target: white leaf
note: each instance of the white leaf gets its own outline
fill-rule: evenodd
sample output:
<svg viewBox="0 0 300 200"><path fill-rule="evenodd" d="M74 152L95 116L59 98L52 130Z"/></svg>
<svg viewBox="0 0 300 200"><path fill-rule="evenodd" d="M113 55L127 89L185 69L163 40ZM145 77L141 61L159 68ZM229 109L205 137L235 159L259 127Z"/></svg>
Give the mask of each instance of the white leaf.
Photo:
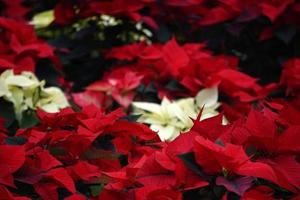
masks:
<svg viewBox="0 0 300 200"><path fill-rule="evenodd" d="M4 81L1 79L0 80L0 97L4 96L9 93L9 92L6 86Z"/></svg>
<svg viewBox="0 0 300 200"><path fill-rule="evenodd" d="M133 102L132 105L136 108L140 109L153 113L161 113L161 107L160 105L155 103L139 102Z"/></svg>
<svg viewBox="0 0 300 200"><path fill-rule="evenodd" d="M217 87L213 87L211 88L207 88L202 90L197 94L195 98L196 98L196 103L201 109L203 106L207 107L211 107L217 104L218 98L218 91Z"/></svg>
<svg viewBox="0 0 300 200"><path fill-rule="evenodd" d="M180 134L180 130L175 129L175 127L171 126L152 125L151 124L150 128L155 131L158 131L158 133L157 133L161 140L162 141L170 141L174 139Z"/></svg>
<svg viewBox="0 0 300 200"><path fill-rule="evenodd" d="M8 85L22 87L30 87L38 84L37 82L33 81L28 78L21 75L17 75L8 77L7 78L5 81L6 84Z"/></svg>

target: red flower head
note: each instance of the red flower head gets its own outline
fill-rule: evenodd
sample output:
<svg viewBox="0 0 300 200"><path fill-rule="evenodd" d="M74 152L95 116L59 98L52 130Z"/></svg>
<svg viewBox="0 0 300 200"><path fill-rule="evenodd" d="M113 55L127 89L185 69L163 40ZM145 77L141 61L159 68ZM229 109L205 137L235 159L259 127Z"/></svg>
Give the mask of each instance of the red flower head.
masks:
<svg viewBox="0 0 300 200"><path fill-rule="evenodd" d="M24 22L19 22L11 19L1 18L0 16L0 27L2 30L0 34L1 39L0 44L0 71L7 69L12 68L18 72L25 70L30 71L35 71L35 62L36 58L49 58L53 57L53 48L48 45L44 42L38 39L32 26L29 25Z"/></svg>

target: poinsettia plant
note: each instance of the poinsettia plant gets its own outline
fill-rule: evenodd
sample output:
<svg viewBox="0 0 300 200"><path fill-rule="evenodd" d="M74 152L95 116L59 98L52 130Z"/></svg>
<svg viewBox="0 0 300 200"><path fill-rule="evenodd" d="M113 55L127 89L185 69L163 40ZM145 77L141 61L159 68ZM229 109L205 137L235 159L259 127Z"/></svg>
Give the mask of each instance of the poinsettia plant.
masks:
<svg viewBox="0 0 300 200"><path fill-rule="evenodd" d="M300 94L300 48L299 31L300 3L295 0L177 0L129 0L73 0L51 1L23 0L0 0L0 199L13 200L43 199L48 200L103 200L157 200L170 199L174 200L211 199L233 200L272 199L289 199L296 200L300 198Z"/></svg>

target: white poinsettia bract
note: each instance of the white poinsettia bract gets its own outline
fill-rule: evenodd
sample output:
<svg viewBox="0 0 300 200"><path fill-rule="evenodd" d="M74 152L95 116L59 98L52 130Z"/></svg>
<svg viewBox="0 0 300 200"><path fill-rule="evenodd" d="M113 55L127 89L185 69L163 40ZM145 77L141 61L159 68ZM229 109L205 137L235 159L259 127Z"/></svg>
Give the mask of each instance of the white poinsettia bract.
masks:
<svg viewBox="0 0 300 200"><path fill-rule="evenodd" d="M0 75L0 98L3 98L7 101L11 102L14 106L16 117L19 122L22 118L22 113L27 110L33 110L37 108L40 108L47 112L57 112L61 109L70 106L62 90L56 87L50 87L44 88L45 81L39 81L35 75L31 72L24 71L20 74L16 74L11 70L7 70Z"/></svg>
<svg viewBox="0 0 300 200"><path fill-rule="evenodd" d="M164 98L160 104L145 102L133 102L134 113L142 116L137 121L144 123L149 124L151 129L157 132L159 136L162 141L171 141L175 139L181 132L186 132L192 127L193 123L192 119L196 119L201 109L203 108L201 118L200 120L206 119L215 116L219 114L217 110L219 106L218 97L218 90L216 86L211 88L207 88L200 91L198 93L194 98L190 97L172 101L166 98Z"/></svg>

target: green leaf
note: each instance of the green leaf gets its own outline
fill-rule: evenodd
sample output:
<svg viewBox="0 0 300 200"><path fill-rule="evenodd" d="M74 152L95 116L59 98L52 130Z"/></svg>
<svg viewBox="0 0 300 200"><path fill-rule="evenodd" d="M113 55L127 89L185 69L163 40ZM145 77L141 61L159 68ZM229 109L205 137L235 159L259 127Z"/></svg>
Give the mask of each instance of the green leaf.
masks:
<svg viewBox="0 0 300 200"><path fill-rule="evenodd" d="M22 118L19 125L20 125L20 128L29 128L34 126L38 124L39 122L39 120L36 115L35 111L25 111L24 113L23 111Z"/></svg>
<svg viewBox="0 0 300 200"><path fill-rule="evenodd" d="M82 155L84 158L89 160L90 159L110 159L114 160L119 158L122 155L117 153L112 153L108 154L106 151L94 149L93 150L89 150L85 151L83 155Z"/></svg>
<svg viewBox="0 0 300 200"><path fill-rule="evenodd" d="M1 99L0 102L0 117L2 117L6 119L11 119L9 120L15 119L15 116L13 104L9 102L4 101L6 100Z"/></svg>
<svg viewBox="0 0 300 200"><path fill-rule="evenodd" d="M60 147L54 147L50 149L50 153L55 156L62 156L67 154L67 152L64 148Z"/></svg>
<svg viewBox="0 0 300 200"><path fill-rule="evenodd" d="M91 195L94 197L98 196L102 190L104 186L104 184L98 184L96 185L91 185L90 187Z"/></svg>
<svg viewBox="0 0 300 200"><path fill-rule="evenodd" d="M121 118L123 120L125 120L131 122L137 122L138 118L142 115L140 114L130 114L132 115L128 115Z"/></svg>
<svg viewBox="0 0 300 200"><path fill-rule="evenodd" d="M169 29L165 24L159 24L159 29L155 31L155 35L156 35L158 41L164 43L170 40L172 36L172 34Z"/></svg>
<svg viewBox="0 0 300 200"><path fill-rule="evenodd" d="M11 145L22 145L26 143L27 142L27 138L21 137L9 137L5 139L5 143Z"/></svg>
<svg viewBox="0 0 300 200"><path fill-rule="evenodd" d="M221 141L223 140L218 139L214 142L220 146L225 147L225 144Z"/></svg>
<svg viewBox="0 0 300 200"><path fill-rule="evenodd" d="M183 91L184 89L184 87L176 80L171 80L165 87L165 88L170 90L173 91Z"/></svg>

